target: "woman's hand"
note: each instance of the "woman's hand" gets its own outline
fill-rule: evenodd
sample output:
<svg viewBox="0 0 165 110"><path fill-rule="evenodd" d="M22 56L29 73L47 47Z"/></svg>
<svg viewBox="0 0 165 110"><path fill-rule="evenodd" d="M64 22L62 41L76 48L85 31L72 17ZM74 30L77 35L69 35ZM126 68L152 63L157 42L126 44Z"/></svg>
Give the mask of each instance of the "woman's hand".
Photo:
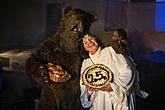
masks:
<svg viewBox="0 0 165 110"><path fill-rule="evenodd" d="M91 88L93 87L86 86L87 90L92 91L98 91L98 90L110 92L113 91L113 90L110 84L108 85L103 87L99 89Z"/></svg>
<svg viewBox="0 0 165 110"><path fill-rule="evenodd" d="M100 90L109 92L113 91L113 90L110 84L108 85L103 87L98 90Z"/></svg>
<svg viewBox="0 0 165 110"><path fill-rule="evenodd" d="M86 89L90 91L98 91L99 89L94 88L87 86L86 85Z"/></svg>
<svg viewBox="0 0 165 110"><path fill-rule="evenodd" d="M92 91L94 91L94 88L87 86L86 85L87 90Z"/></svg>

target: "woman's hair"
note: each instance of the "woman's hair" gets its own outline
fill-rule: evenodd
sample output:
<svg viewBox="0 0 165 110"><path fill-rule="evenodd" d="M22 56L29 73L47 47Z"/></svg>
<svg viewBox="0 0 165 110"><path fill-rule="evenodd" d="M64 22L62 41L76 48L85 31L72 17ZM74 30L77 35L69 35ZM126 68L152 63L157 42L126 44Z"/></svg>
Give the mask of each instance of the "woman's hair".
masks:
<svg viewBox="0 0 165 110"><path fill-rule="evenodd" d="M127 40L127 33L124 29L120 28L118 29L113 30L116 31L117 31L122 40Z"/></svg>
<svg viewBox="0 0 165 110"><path fill-rule="evenodd" d="M124 54L128 54L127 45L127 33L124 29L120 28L116 29L112 32L116 31L118 31L116 32L120 35L118 36L122 38L121 39L117 41L112 42L111 44L112 48L117 52L115 53Z"/></svg>
<svg viewBox="0 0 165 110"><path fill-rule="evenodd" d="M112 46L112 48L117 52L115 53L121 54L132 57L133 59L134 57L134 56L131 50L130 49L129 47L128 49L127 42L127 33L124 29L120 28L116 29L112 32L116 31L119 35L119 36L121 39L120 40L115 42L116 41L112 41L110 45Z"/></svg>

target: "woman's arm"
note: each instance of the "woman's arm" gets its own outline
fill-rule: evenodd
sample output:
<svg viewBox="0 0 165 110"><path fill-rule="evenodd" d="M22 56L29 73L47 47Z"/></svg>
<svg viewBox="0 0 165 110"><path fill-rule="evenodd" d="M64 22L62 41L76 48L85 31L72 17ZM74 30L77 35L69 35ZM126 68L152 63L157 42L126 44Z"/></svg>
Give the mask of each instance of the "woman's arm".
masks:
<svg viewBox="0 0 165 110"><path fill-rule="evenodd" d="M116 76L113 81L114 82L110 83L111 86L113 90L112 93L115 98L120 102L125 102L127 99L127 97L131 92L133 86L134 78L135 76L133 74L130 63L122 54L117 54L114 52L115 53L111 52L113 53L113 58L115 65L114 63L114 68L116 68L116 70L114 74L116 75Z"/></svg>

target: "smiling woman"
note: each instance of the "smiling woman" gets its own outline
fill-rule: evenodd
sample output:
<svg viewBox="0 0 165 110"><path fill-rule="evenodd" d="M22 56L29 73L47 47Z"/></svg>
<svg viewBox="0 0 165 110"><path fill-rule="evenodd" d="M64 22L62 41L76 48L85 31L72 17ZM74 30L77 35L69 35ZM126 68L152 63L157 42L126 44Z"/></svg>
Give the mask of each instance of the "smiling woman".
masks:
<svg viewBox="0 0 165 110"><path fill-rule="evenodd" d="M82 61L80 85L81 93L80 97L82 106L85 108L90 108L90 110L134 110L135 108L134 100L135 102L133 87L134 79L135 77L130 68L130 66L123 55L121 54L117 54L113 48L111 46L102 48L101 47L97 41L91 34L88 34L84 36L83 41L83 45L85 49L88 53L88 57Z"/></svg>
<svg viewBox="0 0 165 110"><path fill-rule="evenodd" d="M95 38L88 34L86 35L85 35L83 39L83 43L85 50L91 53L91 54L95 54L96 50L97 52L98 47L98 43L97 43Z"/></svg>

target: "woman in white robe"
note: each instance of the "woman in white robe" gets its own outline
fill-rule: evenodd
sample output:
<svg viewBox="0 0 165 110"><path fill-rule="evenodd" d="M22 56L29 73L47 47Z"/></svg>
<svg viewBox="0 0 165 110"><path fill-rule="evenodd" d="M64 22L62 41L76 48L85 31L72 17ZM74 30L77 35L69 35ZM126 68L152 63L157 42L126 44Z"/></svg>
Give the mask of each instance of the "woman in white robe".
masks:
<svg viewBox="0 0 165 110"><path fill-rule="evenodd" d="M133 54L128 47L127 40L127 33L124 29L120 28L114 30L111 39L112 37L111 41L112 40L110 44L115 51L116 53L124 55L124 56L130 63L133 74L134 72L135 77L134 86L134 90L135 94L141 98L146 99L144 98L148 97L149 94L142 90L139 84L140 81L138 69L136 68L137 64L134 62L133 58Z"/></svg>
<svg viewBox="0 0 165 110"><path fill-rule="evenodd" d="M122 54L117 54L111 46L110 47L106 47L102 49L101 48L97 43L95 38L88 35L87 34L88 37L83 39L83 43L84 47L89 53L89 58L84 59L83 63L82 63L80 83L81 93L80 100L81 98L81 103L84 108L88 108L91 110L135 110L134 97L134 93L132 89L133 87L134 78L135 76L132 71L128 61L124 58ZM84 85L83 86L82 77L83 71L88 67L95 64L102 64L106 66L112 71L113 75L113 81L111 82L106 86L96 91Z"/></svg>

